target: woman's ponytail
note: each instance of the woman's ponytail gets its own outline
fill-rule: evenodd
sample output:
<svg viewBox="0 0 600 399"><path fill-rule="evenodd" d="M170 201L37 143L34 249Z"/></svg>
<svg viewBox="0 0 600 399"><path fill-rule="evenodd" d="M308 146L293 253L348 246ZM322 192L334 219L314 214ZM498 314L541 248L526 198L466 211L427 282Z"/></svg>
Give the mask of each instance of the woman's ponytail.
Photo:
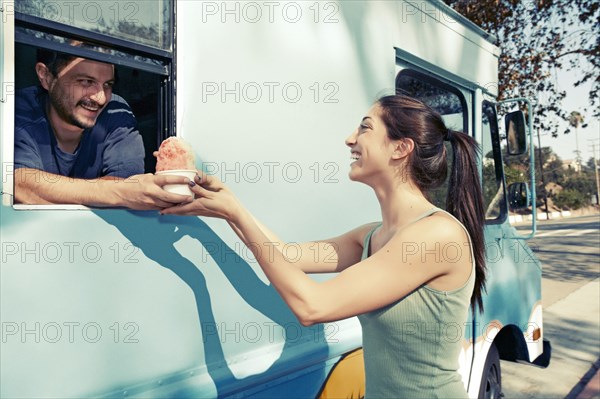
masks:
<svg viewBox="0 0 600 399"><path fill-rule="evenodd" d="M446 135L452 146L453 160L449 180L446 203L446 210L456 217L465 227L471 239L476 273L474 290L471 301L471 307L474 312L478 306L481 312L483 308L482 294L485 289L485 248L483 227L485 215L478 163L480 155L480 149L476 141L471 137L464 133L448 130Z"/></svg>
<svg viewBox="0 0 600 399"><path fill-rule="evenodd" d="M480 149L476 141L466 134L448 129L439 113L419 100L401 95L393 95L380 98L377 102L381 109L380 115L387 129L388 137L392 139L411 138L415 143L415 149L411 155L408 166L414 182L424 194L442 185L446 179L448 171L447 156L445 141L449 141L452 147L453 161L450 173L446 203L446 209L464 225L471 239L476 271L474 291L471 300L472 310L483 310L482 292L485 288L485 251L483 229L485 218L479 168Z"/></svg>

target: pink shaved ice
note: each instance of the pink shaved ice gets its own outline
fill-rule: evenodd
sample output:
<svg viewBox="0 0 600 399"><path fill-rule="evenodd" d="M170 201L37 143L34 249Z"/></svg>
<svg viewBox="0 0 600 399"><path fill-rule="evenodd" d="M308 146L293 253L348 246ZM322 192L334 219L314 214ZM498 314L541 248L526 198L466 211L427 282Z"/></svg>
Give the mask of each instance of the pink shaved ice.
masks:
<svg viewBox="0 0 600 399"><path fill-rule="evenodd" d="M177 137L169 137L161 143L158 151L156 169L157 172L171 170L195 170L195 157L192 149L190 145Z"/></svg>

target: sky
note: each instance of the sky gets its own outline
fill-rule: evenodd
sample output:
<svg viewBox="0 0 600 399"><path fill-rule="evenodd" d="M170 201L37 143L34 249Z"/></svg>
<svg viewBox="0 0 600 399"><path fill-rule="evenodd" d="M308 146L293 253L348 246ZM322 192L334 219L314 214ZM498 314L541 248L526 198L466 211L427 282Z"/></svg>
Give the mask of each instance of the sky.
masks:
<svg viewBox="0 0 600 399"><path fill-rule="evenodd" d="M595 155L592 150L592 143L596 144L595 153L596 158L600 158L600 120L592 118L593 110L589 103L589 98L588 94L592 86L592 82L588 81L585 85L574 87L574 83L581 77L581 70L569 70L565 69L556 71L555 82L558 89L566 91L566 97L562 102L562 107L568 114L574 111L580 112L584 118L584 123L587 127L578 129L578 134L569 125L567 121L560 121L560 125L558 137L554 138L548 133L540 132L541 143L542 147L550 146L563 160L572 160L576 158L576 150L579 149L583 163L587 163L588 159ZM576 9L571 9L572 22L565 27L570 34L566 37L572 37L572 41L569 45L578 47L581 34L582 27L578 20L578 14ZM584 59L579 58L577 62L587 64L581 68L591 69L591 65ZM557 17L552 23L563 25L564 21ZM567 134L563 133L568 127L571 131ZM570 65L568 61L564 60L563 65Z"/></svg>
<svg viewBox="0 0 600 399"><path fill-rule="evenodd" d="M585 128L579 128L578 139L583 162L586 163L589 158L593 156L592 147L594 141L596 145L596 157L600 157L600 121L592 118L592 109L588 105L588 93L591 86L590 81L584 86L576 87L572 84L576 81L577 71L559 71L557 74L557 81L560 88L567 91L567 95L563 102L563 108L569 113L572 111L578 111L582 113L584 117L584 122L589 125ZM554 138L548 133L540 132L541 146L546 147L548 146L564 160L573 159L576 157L576 138L575 129L571 128L571 132L568 134L561 133L568 128L568 122L562 122L560 132L558 137ZM587 112L583 111L586 106L588 108Z"/></svg>

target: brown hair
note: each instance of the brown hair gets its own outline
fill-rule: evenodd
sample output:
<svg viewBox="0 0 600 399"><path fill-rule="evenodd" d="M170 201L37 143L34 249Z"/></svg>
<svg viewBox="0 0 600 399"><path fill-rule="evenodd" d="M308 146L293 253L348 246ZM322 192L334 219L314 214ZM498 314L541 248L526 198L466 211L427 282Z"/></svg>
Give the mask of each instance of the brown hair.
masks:
<svg viewBox="0 0 600 399"><path fill-rule="evenodd" d="M64 68L75 59L79 57L76 56L44 48L37 48L37 61L45 64L49 71L56 77L60 72ZM90 49L101 52L104 52L101 47L97 47L91 43L78 40L69 40L68 43L71 47L75 47L83 49Z"/></svg>
<svg viewBox="0 0 600 399"><path fill-rule="evenodd" d="M37 62L40 62L46 65L46 66L53 76L57 77L61 70L66 67L66 66L77 57L59 52L42 48L37 48Z"/></svg>
<svg viewBox="0 0 600 399"><path fill-rule="evenodd" d="M380 108L380 115L387 129L388 137L393 140L404 138L412 139L415 145L408 162L408 172L419 189L424 193L443 184L446 179L448 168L446 147L443 141L449 141L452 147L453 158L446 200L447 211L456 217L465 227L471 239L474 256L476 273L474 290L471 300L471 307L473 311L478 307L483 311L482 293L485 289L485 253L483 227L485 216L478 164L478 159L481 155L480 149L476 141L465 133L449 130L439 113L420 101L404 95L392 95L382 97L376 102Z"/></svg>

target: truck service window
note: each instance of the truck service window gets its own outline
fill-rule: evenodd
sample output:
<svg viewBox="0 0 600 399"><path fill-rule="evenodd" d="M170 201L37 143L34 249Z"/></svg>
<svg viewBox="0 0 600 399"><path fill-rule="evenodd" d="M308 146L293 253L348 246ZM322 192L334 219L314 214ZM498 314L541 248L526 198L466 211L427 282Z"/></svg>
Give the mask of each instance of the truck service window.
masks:
<svg viewBox="0 0 600 399"><path fill-rule="evenodd" d="M174 5L172 1L149 1L80 3L66 2L60 3L41 0L23 0L15 4L15 90L40 84L35 69L37 50L43 49L114 65L115 77L113 93L125 99L135 116L144 147L144 172L154 172L156 162L152 154L163 139L175 134Z"/></svg>

